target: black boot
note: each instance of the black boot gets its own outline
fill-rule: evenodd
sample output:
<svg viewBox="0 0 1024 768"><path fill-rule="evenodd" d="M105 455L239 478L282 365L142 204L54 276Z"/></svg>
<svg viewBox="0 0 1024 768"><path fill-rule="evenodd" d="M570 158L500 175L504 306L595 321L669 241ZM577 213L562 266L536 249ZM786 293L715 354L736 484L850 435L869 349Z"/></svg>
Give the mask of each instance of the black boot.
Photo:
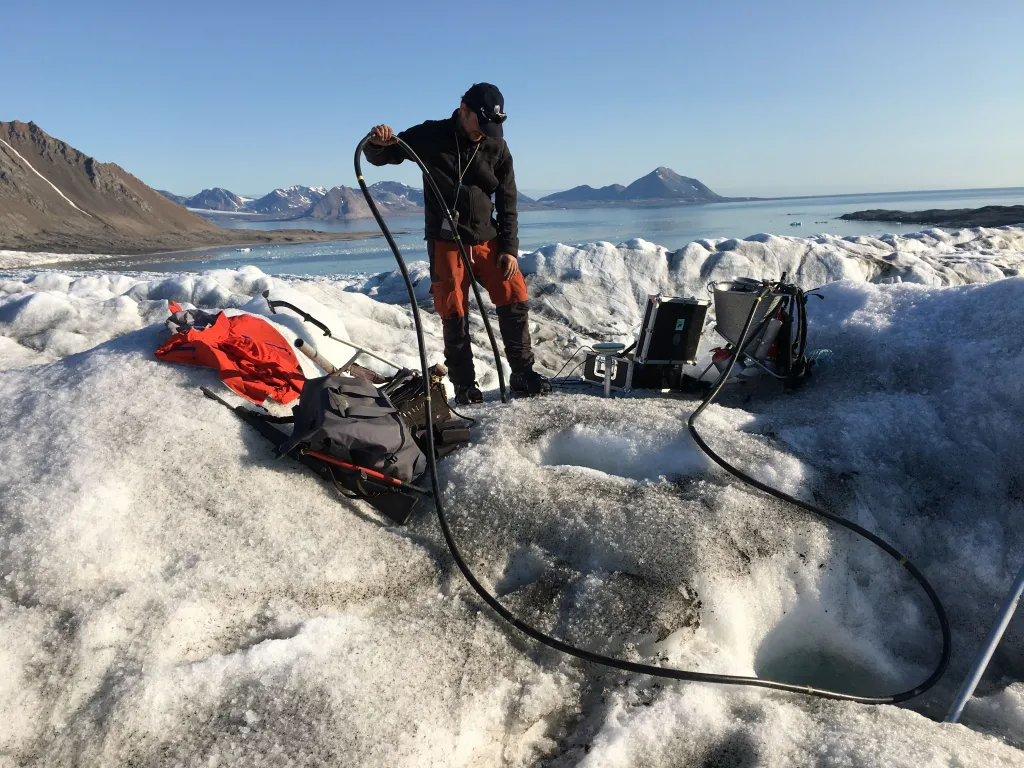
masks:
<svg viewBox="0 0 1024 768"><path fill-rule="evenodd" d="M467 385L455 385L455 401L457 405L469 405L478 404L483 402L483 396L481 391L475 382Z"/></svg>
<svg viewBox="0 0 1024 768"><path fill-rule="evenodd" d="M529 368L524 371L514 372L511 374L509 386L513 393L519 396L529 397L551 393L551 385L549 379Z"/></svg>

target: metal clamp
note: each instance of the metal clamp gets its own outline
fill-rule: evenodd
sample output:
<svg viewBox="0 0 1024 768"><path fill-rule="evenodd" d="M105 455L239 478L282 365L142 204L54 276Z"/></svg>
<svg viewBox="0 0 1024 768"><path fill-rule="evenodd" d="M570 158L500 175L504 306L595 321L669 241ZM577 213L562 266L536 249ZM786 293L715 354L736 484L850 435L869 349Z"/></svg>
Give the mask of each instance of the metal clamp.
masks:
<svg viewBox="0 0 1024 768"><path fill-rule="evenodd" d="M604 397L609 398L611 394L612 370L617 355L625 349L625 345L617 342L605 342L593 344L594 351L604 358L604 378L603 382L604 392Z"/></svg>

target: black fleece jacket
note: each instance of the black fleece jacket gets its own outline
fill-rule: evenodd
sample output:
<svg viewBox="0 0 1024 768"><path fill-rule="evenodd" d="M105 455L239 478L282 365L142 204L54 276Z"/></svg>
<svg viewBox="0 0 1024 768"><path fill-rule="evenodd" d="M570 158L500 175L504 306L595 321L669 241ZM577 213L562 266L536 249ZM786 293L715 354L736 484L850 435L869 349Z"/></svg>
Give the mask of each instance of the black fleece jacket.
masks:
<svg viewBox="0 0 1024 768"><path fill-rule="evenodd" d="M430 171L447 205L458 214L459 232L464 242L477 245L497 238L502 252L518 255L517 193L512 158L504 139L485 138L474 145L463 132L457 123L457 112L446 120L428 121L410 128L398 134L419 156ZM441 226L444 218L439 205L428 185L424 181L425 203L425 239L455 240L453 235ZM368 142L364 148L364 156L373 165L399 164L408 158L403 149L396 145L378 146ZM460 162L464 175L456 200Z"/></svg>

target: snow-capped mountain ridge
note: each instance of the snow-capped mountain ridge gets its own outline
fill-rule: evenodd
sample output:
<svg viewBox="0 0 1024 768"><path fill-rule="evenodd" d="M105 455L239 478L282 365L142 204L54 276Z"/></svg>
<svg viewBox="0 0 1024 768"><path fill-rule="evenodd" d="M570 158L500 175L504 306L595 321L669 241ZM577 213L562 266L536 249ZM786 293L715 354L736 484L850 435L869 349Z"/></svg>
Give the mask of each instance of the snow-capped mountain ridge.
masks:
<svg viewBox="0 0 1024 768"><path fill-rule="evenodd" d="M585 184L535 200L520 194L517 199L522 206L538 205L542 207L553 204L624 203L633 204L661 200L683 203L704 203L728 200L714 192L697 179L681 176L668 168L661 166L628 185L614 184L596 189ZM276 214L292 217L307 215L316 218L313 208L329 191L326 187L307 187L295 185L274 190L258 200L246 204L245 210L261 214ZM377 203L392 213L409 212L424 205L424 193L422 189L391 181L381 181L368 186ZM358 215L365 217L370 215L367 209ZM355 190L355 187L334 187L340 189ZM177 201L178 196L164 193Z"/></svg>
<svg viewBox="0 0 1024 768"><path fill-rule="evenodd" d="M247 210L252 199L242 197L222 188L205 189L184 201L183 205L188 208L226 212L238 212Z"/></svg>
<svg viewBox="0 0 1024 768"><path fill-rule="evenodd" d="M264 214L299 215L307 211L318 202L325 195L327 190L322 187L309 187L298 185L293 185L289 187L276 189L255 201L248 206L248 210L254 213Z"/></svg>
<svg viewBox="0 0 1024 768"><path fill-rule="evenodd" d="M340 185L331 189L321 186L292 185L288 187L278 188L257 199L243 198L223 189L206 190L192 197L183 197L161 190L162 195L191 209L233 213L259 214L264 217L331 219L368 218L371 214L364 201L356 200L361 194L358 189ZM397 182L381 181L369 186L377 204L390 213L414 212L423 206L423 190ZM335 200L332 204L319 205L335 189ZM348 202L341 204L342 197Z"/></svg>

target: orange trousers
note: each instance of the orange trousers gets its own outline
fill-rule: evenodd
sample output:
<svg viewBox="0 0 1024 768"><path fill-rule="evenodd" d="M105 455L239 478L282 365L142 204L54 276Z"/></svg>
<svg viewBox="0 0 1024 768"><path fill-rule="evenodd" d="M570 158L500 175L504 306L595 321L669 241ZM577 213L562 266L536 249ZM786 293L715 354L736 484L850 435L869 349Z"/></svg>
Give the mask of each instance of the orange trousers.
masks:
<svg viewBox="0 0 1024 768"><path fill-rule="evenodd" d="M466 270L456 243L442 240L428 240L431 269L431 293L434 299L435 310L442 319L452 319L467 316L470 285L470 276ZM520 270L509 280L505 279L497 262L501 254L497 239L471 246L464 244L473 266L473 273L486 290L494 305L498 307L524 302L528 299L526 283Z"/></svg>

